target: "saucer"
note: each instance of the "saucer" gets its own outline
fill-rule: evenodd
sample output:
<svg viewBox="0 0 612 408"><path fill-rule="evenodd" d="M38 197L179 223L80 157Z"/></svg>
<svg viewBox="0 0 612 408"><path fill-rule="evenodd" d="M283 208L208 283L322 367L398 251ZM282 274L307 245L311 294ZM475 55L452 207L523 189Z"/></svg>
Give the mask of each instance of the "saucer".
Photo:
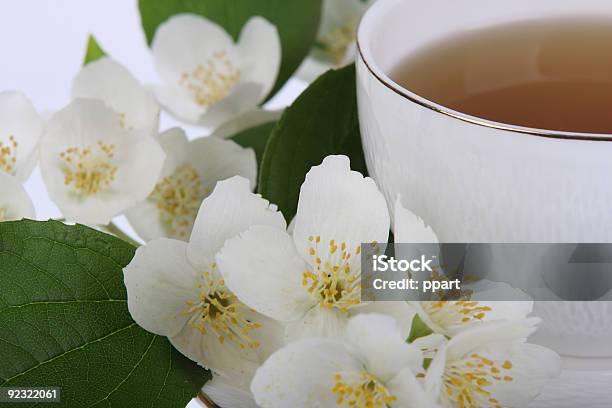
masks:
<svg viewBox="0 0 612 408"><path fill-rule="evenodd" d="M602 361L595 359L575 359L563 358L564 368L559 378L546 385L539 396L530 404L528 408L574 408L578 407L589 408L610 408L612 404L612 369L602 369Z"/></svg>

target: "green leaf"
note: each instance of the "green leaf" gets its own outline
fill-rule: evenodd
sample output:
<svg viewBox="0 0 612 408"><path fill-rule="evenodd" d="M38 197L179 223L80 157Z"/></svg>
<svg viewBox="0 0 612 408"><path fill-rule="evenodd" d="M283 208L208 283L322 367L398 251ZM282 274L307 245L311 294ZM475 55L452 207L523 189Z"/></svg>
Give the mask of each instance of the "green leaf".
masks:
<svg viewBox="0 0 612 408"><path fill-rule="evenodd" d="M260 166L267 142L276 124L275 120L274 122L265 123L246 130L242 131L231 137L231 139L243 147L249 147L254 149L256 156L258 167Z"/></svg>
<svg viewBox="0 0 612 408"><path fill-rule="evenodd" d="M321 163L327 155L342 154L349 156L352 168L366 175L366 170L359 129L356 99L355 66L350 66L340 70L328 72L314 82L284 113L269 140L262 161L259 182L259 191L265 198L278 205L287 220L291 220L296 212L300 188L310 168Z"/></svg>
<svg viewBox="0 0 612 408"><path fill-rule="evenodd" d="M418 314L416 314L413 319L409 336L407 340L408 343L412 343L417 339L423 337L433 334L433 331L426 325Z"/></svg>
<svg viewBox="0 0 612 408"><path fill-rule="evenodd" d="M83 226L67 226L57 222L20 221L0 223L0 357L0 387L28 387L61 386L61 407L130 408L184 408L188 401L195 396L208 375L206 371L180 355L165 338L144 331L132 320L128 311L122 269L134 256L134 248L119 239ZM19 403L14 406L23 408L37 404Z"/></svg>
<svg viewBox="0 0 612 408"><path fill-rule="evenodd" d="M93 35L90 34L88 38L87 46L85 55L83 65L87 65L89 63L99 59L107 55L106 53L100 46Z"/></svg>
<svg viewBox="0 0 612 408"><path fill-rule="evenodd" d="M282 61L278 79L274 88L270 95L274 95L280 88L294 73L308 54L316 38L321 10L321 0L163 0L139 0L139 6L143 28L149 45L152 41L157 27L171 16L181 13L192 13L201 15L214 21L222 26L237 40L242 28L251 16L262 16L275 25L279 32L282 48Z"/></svg>

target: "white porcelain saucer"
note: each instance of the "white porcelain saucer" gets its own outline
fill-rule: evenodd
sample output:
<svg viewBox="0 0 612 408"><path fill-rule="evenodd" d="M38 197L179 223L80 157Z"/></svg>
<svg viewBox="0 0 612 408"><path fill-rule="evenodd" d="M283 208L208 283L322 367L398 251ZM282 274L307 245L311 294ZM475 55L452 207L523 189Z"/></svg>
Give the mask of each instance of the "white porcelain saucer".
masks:
<svg viewBox="0 0 612 408"><path fill-rule="evenodd" d="M537 399L530 404L528 408L612 408L612 360L590 359L576 359L563 357L564 369L560 377L547 385Z"/></svg>

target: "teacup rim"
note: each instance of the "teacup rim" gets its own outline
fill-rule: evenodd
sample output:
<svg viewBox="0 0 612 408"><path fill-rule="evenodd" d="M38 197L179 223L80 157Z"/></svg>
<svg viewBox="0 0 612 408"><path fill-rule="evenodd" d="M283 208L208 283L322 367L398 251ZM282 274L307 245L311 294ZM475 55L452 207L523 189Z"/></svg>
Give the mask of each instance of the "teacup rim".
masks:
<svg viewBox="0 0 612 408"><path fill-rule="evenodd" d="M392 5L398 0L377 0L365 13L359 23L356 38L356 47L358 56L368 71L384 86L398 95L410 101L430 110L465 122L484 127L516 133L554 139L588 141L612 141L612 134L601 133L575 132L542 129L493 121L463 113L452 109L421 96L401 86L392 79L379 67L371 53L363 47L362 38L366 27L375 12L388 5Z"/></svg>

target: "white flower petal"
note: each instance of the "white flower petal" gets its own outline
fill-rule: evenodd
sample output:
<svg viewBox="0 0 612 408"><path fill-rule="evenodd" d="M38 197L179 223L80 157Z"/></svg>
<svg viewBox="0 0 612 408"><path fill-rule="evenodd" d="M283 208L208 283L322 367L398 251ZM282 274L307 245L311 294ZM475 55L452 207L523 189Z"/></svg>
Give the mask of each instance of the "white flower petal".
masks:
<svg viewBox="0 0 612 408"><path fill-rule="evenodd" d="M174 116L193 124L198 124L202 115L206 112L207 108L197 105L190 94L186 90L177 87L163 86L154 86L153 91L158 101L166 110Z"/></svg>
<svg viewBox="0 0 612 408"><path fill-rule="evenodd" d="M219 25L205 18L192 14L179 14L171 17L157 28L151 47L156 68L162 79L168 84L177 85L183 73L192 71L199 64L205 63L214 53L219 51L234 52L235 45L229 34Z"/></svg>
<svg viewBox="0 0 612 408"><path fill-rule="evenodd" d="M477 306L490 308L490 311L486 313L480 324L483 322L504 321L513 321L517 322L524 321L533 309L533 301L479 301ZM449 334L454 335L461 328L451 327L449 330ZM468 326L479 324L477 321L472 321L472 323L467 325ZM487 296L488 299L494 299L494 297Z"/></svg>
<svg viewBox="0 0 612 408"><path fill-rule="evenodd" d="M321 58L315 58L311 57L304 60L298 69L295 75L296 77L305 81L308 83L312 82L329 70L333 68L333 66L330 61L326 61L323 55ZM323 53L320 51L313 51L312 54L314 55Z"/></svg>
<svg viewBox="0 0 612 408"><path fill-rule="evenodd" d="M249 19L241 31L238 47L242 61L242 79L246 82L253 82L261 85L261 92L259 102L262 102L272 89L274 85L278 75L281 63L281 44L279 34L275 26L262 17L257 16Z"/></svg>
<svg viewBox="0 0 612 408"><path fill-rule="evenodd" d="M240 176L246 178L252 191L255 187L257 175L257 164L254 151L250 148L243 148L235 142L230 140L226 140L210 137L195 139L189 144L187 160L194 165L202 176L204 186L207 191L212 192L217 182L228 179L235 176Z"/></svg>
<svg viewBox="0 0 612 408"><path fill-rule="evenodd" d="M261 345L254 350L260 364L264 362L269 356L286 344L285 329L284 325L280 322L270 318L253 310L248 310L243 313L248 320L258 322L262 328L249 332L252 339Z"/></svg>
<svg viewBox="0 0 612 408"><path fill-rule="evenodd" d="M295 226L295 215L289 224L287 228L287 232L291 235L293 235L294 230Z"/></svg>
<svg viewBox="0 0 612 408"><path fill-rule="evenodd" d="M156 136L158 131L159 113L159 107L152 94L139 83L136 79L127 69L111 58L105 57L90 63L83 67L73 82L72 94L73 98L84 98L101 100L109 107L120 114L121 123L125 128L141 130L152 136Z"/></svg>
<svg viewBox="0 0 612 408"><path fill-rule="evenodd" d="M411 343L416 347L421 350L425 350L426 349L435 351L443 346L447 344L447 338L443 335L433 333L435 334L430 334L426 336L420 337L416 339Z"/></svg>
<svg viewBox="0 0 612 408"><path fill-rule="evenodd" d="M164 237L186 240L190 234L199 208L202 202L213 190L217 182L237 175L247 178L251 186L255 185L257 166L254 151L240 146L233 141L207 137L188 142L181 130L172 129L160 135L160 141L166 153L166 159L162 173L162 180L158 182L156 191L143 202L127 212L128 219L138 234L146 240ZM180 196L180 206L177 207L177 196Z"/></svg>
<svg viewBox="0 0 612 408"><path fill-rule="evenodd" d="M506 338L480 345L471 349L468 353L459 355L455 353L450 354L446 352L453 346L449 342L449 349L441 348L439 352L430 365L425 380L425 390L433 398L441 397L449 402L453 401L452 397L446 398L445 384L449 380L444 378L464 366L471 358L477 361L471 361L472 366L477 365L479 361L486 361L487 370L492 374L487 373L484 388L490 395L485 396L487 400L493 399L497 401L495 405L511 407L526 407L531 400L535 398L546 382L559 375L561 370L561 364L560 357L551 350L544 347Z"/></svg>
<svg viewBox="0 0 612 408"><path fill-rule="evenodd" d="M462 332L458 334L449 341L447 349L448 359L455 360L482 346L497 342L525 341L536 329L539 319L535 318L530 318L520 322L498 322L486 323L468 330Z"/></svg>
<svg viewBox="0 0 612 408"><path fill-rule="evenodd" d="M427 395L434 401L439 401L440 395L442 391L443 377L445 371L447 358L446 347L445 343L441 343L427 370L423 384L424 389ZM435 340L433 341L438 341L436 336Z"/></svg>
<svg viewBox="0 0 612 408"><path fill-rule="evenodd" d="M423 359L421 351L407 343L395 319L389 316L377 314L361 314L350 319L346 329L346 340L353 352L364 364L368 372L373 374L384 383L396 376L403 368L408 367L415 371L422 367Z"/></svg>
<svg viewBox="0 0 612 408"><path fill-rule="evenodd" d="M206 368L224 376L233 376L237 378L249 378L255 371L259 365L259 361L256 353L249 349L241 350L237 343L228 341L221 343L215 335L210 334L204 335L197 329L187 325L177 335L168 338L175 348L185 356ZM263 327L257 330L264 330Z"/></svg>
<svg viewBox="0 0 612 408"><path fill-rule="evenodd" d="M258 404L264 408L311 407L332 407L336 406L337 395L332 392L335 374L340 371L360 372L362 368L358 360L349 354L341 342L328 339L309 339L292 343L276 352L258 369L251 385L251 389Z"/></svg>
<svg viewBox="0 0 612 408"><path fill-rule="evenodd" d="M152 46L155 64L160 76L165 83L165 87L160 87L155 91L161 103L175 116L199 125L214 127L230 119L232 115L236 115L252 109L259 103L262 85L245 83L242 77L245 73L240 70L241 61L238 49L229 34L217 24L200 16L188 14L181 14L172 17L158 28Z"/></svg>
<svg viewBox="0 0 612 408"><path fill-rule="evenodd" d="M366 1L358 0L324 0L323 5L322 17L317 39L319 48L314 54L315 57L331 63L337 66L341 66L352 61L349 57L354 56L354 48L357 26L361 17L373 0Z"/></svg>
<svg viewBox="0 0 612 408"><path fill-rule="evenodd" d="M234 86L231 91L226 97L209 107L201 116L198 122L199 125L214 128L224 124L233 118L241 115L249 111L259 104L262 91L262 85L252 82L247 83L239 83Z"/></svg>
<svg viewBox="0 0 612 408"><path fill-rule="evenodd" d="M44 129L43 122L31 103L23 93L16 91L5 91L0 93L0 147L8 148L9 152L0 153L0 171L17 177L20 182L27 181L38 160L38 145Z"/></svg>
<svg viewBox="0 0 612 408"><path fill-rule="evenodd" d="M399 194L395 202L394 213L394 228L395 254L397 259L407 259L407 260L420 258L423 254L440 259L440 246L438 243L438 238L430 227L426 227L423 220L410 211L403 207ZM420 282L431 279L431 272L412 272L412 278ZM411 298L427 299L426 295L410 293Z"/></svg>
<svg viewBox="0 0 612 408"><path fill-rule="evenodd" d="M384 198L371 178L364 178L360 173L351 171L349 159L345 156L327 156L321 165L313 167L308 173L301 188L295 224L294 237L298 249L306 261L310 259L309 253L310 243L307 237L318 236L325 247L332 239L339 245L345 243L348 251L354 257L353 262L358 262L357 247L366 242L387 242L390 220L387 206Z"/></svg>
<svg viewBox="0 0 612 408"><path fill-rule="evenodd" d="M352 42L347 46L344 57L338 65L340 67L345 67L355 62L355 59L357 55L357 46L356 42Z"/></svg>
<svg viewBox="0 0 612 408"><path fill-rule="evenodd" d="M230 36L223 28L211 21L199 16L187 14L182 14L173 17L159 27L153 41L152 48L157 69L165 85L156 89L156 94L161 102L173 115L199 125L215 128L234 118L254 109L263 101L274 85L280 66L280 40L275 27L260 17L252 17L244 27L239 43L235 44Z"/></svg>
<svg viewBox="0 0 612 408"><path fill-rule="evenodd" d="M125 213L131 225L140 237L145 241L163 237L177 239L185 240L184 237L173 236L167 233L167 229L160 219L160 212L155 201L150 200L150 196ZM181 164L181 159L187 155L189 143L186 134L181 128L175 127L167 130L159 134L158 140L166 155L160 178L171 175L176 168Z"/></svg>
<svg viewBox="0 0 612 408"><path fill-rule="evenodd" d="M517 343L503 343L499 344L493 344L476 350L478 354L501 365L506 361L511 362L512 368L503 372L504 380L494 382L489 389L493 397L498 400L501 406L516 407L525 407L537 396L546 383L560 374L561 370L561 361L559 355L549 349L538 345Z"/></svg>
<svg viewBox="0 0 612 408"><path fill-rule="evenodd" d="M311 308L301 319L291 322L286 325L286 335L288 341L296 341L294 340L316 337L340 337L344 334L349 317L348 313L339 310L335 308L328 308L318 305Z"/></svg>
<svg viewBox="0 0 612 408"><path fill-rule="evenodd" d="M508 321L523 322L532 311L533 307L533 301L479 301L476 296L467 301L447 301L443 302L433 301L426 301L422 302L414 301L408 302L427 326L436 333L443 334L451 337L456 335L462 331L473 327L498 321ZM495 298L489 295L484 296L488 299Z"/></svg>
<svg viewBox="0 0 612 408"><path fill-rule="evenodd" d="M394 217L394 234L395 242L400 243L438 243L439 241L436 235L430 227L425 225L422 219L421 219L412 212L404 207L401 202L401 198L398 194L395 204Z"/></svg>
<svg viewBox="0 0 612 408"><path fill-rule="evenodd" d="M184 313L186 306L185 302L197 295L196 278L199 272L194 269L188 261L186 255L187 243L166 239L158 239L138 248L135 257L124 270L124 279L128 295L128 307L132 316L137 323L146 330L163 336L174 336L182 330L186 323L188 316Z"/></svg>
<svg viewBox="0 0 612 408"><path fill-rule="evenodd" d="M195 222L188 249L188 256L194 265L204 265L208 259L212 259L223 246L225 241L245 231L254 225L266 225L282 229L286 229L286 223L281 213L277 211L276 207L260 196L252 193L248 180L242 177L237 176L218 183L212 193L202 204Z"/></svg>
<svg viewBox="0 0 612 408"><path fill-rule="evenodd" d="M403 339L407 339L410 334L413 319L416 312L415 309L406 302L400 301L373 301L375 302L370 302L359 307L351 310L352 313L374 313L387 315L393 317L396 321L400 328L401 334Z"/></svg>
<svg viewBox="0 0 612 408"><path fill-rule="evenodd" d="M403 368L397 375L387 382L387 387L390 393L398 399L390 405L391 407L404 408L437 408L438 406L432 398L426 394L421 383L419 383L414 374L410 368Z"/></svg>
<svg viewBox="0 0 612 408"><path fill-rule="evenodd" d="M374 0L363 1L365 0L324 0L323 5L323 9L320 30L321 34L332 31L344 25L349 21L353 21L357 23L362 14L366 11L368 6Z"/></svg>
<svg viewBox="0 0 612 408"><path fill-rule="evenodd" d="M41 145L41 167L44 180L51 198L58 206L67 219L90 224L106 224L113 218L146 198L153 188L159 176L165 155L158 143L152 138L140 132L124 130L120 127L117 114L101 102L93 100L78 99L56 114L51 119ZM113 148L111 153L106 152L100 147L100 143ZM90 177L79 187L78 181L81 176ZM92 151L91 155L85 158L79 156L86 150ZM99 177L103 178L108 183L98 186ZM85 165L87 170L81 170L76 166L80 163ZM73 155L67 154L69 149L79 149ZM73 179L67 179L69 174L73 175Z"/></svg>
<svg viewBox="0 0 612 408"><path fill-rule="evenodd" d="M443 323L438 321L435 315L428 313L427 308L428 305L440 305L433 302L408 301L407 303L414 309L415 313L419 315L420 318L423 322L428 327L435 333L446 334L447 328ZM463 317L459 310L456 311L453 309L448 312L452 313L452 317L460 321ZM445 308L451 303L443 303L444 310L448 310Z"/></svg>
<svg viewBox="0 0 612 408"><path fill-rule="evenodd" d="M202 390L217 406L224 408L258 408L250 391L248 386L237 386L236 381L231 378L225 377L218 375L213 375L213 378L205 384Z"/></svg>
<svg viewBox="0 0 612 408"><path fill-rule="evenodd" d="M27 218L31 219L35 218L35 213L32 201L23 187L19 182L18 179L7 174L0 172L0 222L14 220L19 220L23 218Z"/></svg>
<svg viewBox="0 0 612 408"><path fill-rule="evenodd" d="M141 202L126 212L125 214L131 226L141 239L145 242L160 238L170 238L185 241L185 239L173 233L168 233L166 226L160 219L160 211L156 203L147 199L147 200Z"/></svg>
<svg viewBox="0 0 612 408"><path fill-rule="evenodd" d="M139 236L145 241L151 240L164 237L184 240L184 237L178 237L168 233L166 226L160 219L160 212L156 202L151 200L148 198L126 212L127 217L129 222ZM167 130L159 134L158 140L166 155L160 178L168 176L181 164L181 159L186 156L189 144L186 134L181 128L175 127Z"/></svg>
<svg viewBox="0 0 612 408"><path fill-rule="evenodd" d="M185 131L179 127L173 127L161 132L158 137L159 142L166 154L166 158L164 166L164 171L162 171L162 176L168 175L173 169L177 167L180 162L180 158L185 155L188 148L189 141Z"/></svg>
<svg viewBox="0 0 612 408"><path fill-rule="evenodd" d="M432 399L441 400L445 406L453 406L458 401L460 393L465 391L474 400L474 405L485 406L524 407L536 396L546 382L560 373L560 358L556 353L543 347L524 343L525 338L533 328L527 323L511 323L494 323L467 330L450 340L447 346L441 346L428 369L424 381L425 390ZM468 375L477 375L480 391L464 387L461 379Z"/></svg>
<svg viewBox="0 0 612 408"><path fill-rule="evenodd" d="M225 245L216 258L220 270L228 287L248 306L265 315L284 322L295 320L301 318L316 303L316 299L308 293L307 288L302 285L302 275L308 267L296 251L292 239L284 230L268 226L256 225L240 235L227 241Z"/></svg>
<svg viewBox="0 0 612 408"><path fill-rule="evenodd" d="M241 132L251 128L257 127L257 126L276 121L281 117L283 110L271 110L261 109L257 108L247 112L223 124L214 131L211 136L223 139L229 138Z"/></svg>

